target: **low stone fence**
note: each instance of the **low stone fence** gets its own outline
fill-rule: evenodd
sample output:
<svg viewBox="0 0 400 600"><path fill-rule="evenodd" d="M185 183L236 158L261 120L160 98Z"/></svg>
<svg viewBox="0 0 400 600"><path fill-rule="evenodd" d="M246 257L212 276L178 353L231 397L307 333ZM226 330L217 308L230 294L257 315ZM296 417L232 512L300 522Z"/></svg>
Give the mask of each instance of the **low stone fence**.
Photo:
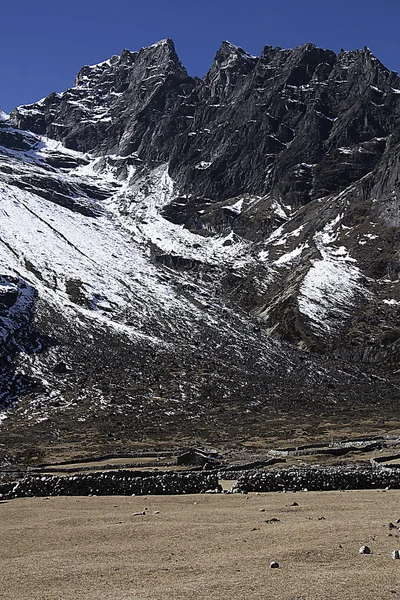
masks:
<svg viewBox="0 0 400 600"><path fill-rule="evenodd" d="M218 488L218 478L216 474L204 473L166 473L162 475L146 476L136 476L128 471L117 471L104 473L80 474L65 477L44 475L40 476L28 476L20 480L0 485L0 498L7 499L24 497L63 496L111 495L165 495L201 493Z"/></svg>
<svg viewBox="0 0 400 600"><path fill-rule="evenodd" d="M371 464L374 468L387 469L400 469L400 463L395 464L391 464L391 461L400 459L400 454L396 454L394 455L390 455L377 457L370 459Z"/></svg>
<svg viewBox="0 0 400 600"><path fill-rule="evenodd" d="M353 445L346 443L337 443L327 447L326 444L316 444L308 446L300 446L296 448L276 449L269 450L269 455L280 457L294 457L318 455L337 456L342 456L351 452L355 452L363 454L370 452L374 450L378 450L382 447L380 443L374 442L375 443Z"/></svg>
<svg viewBox="0 0 400 600"><path fill-rule="evenodd" d="M371 467L345 466L341 467L313 467L284 469L273 471L261 471L245 473L238 480L238 489L245 492L300 491L305 490L311 491L386 488L400 488L400 474L399 470L384 469L386 470L375 469Z"/></svg>
<svg viewBox="0 0 400 600"><path fill-rule="evenodd" d="M186 473L168 472L161 474L142 473L127 471L119 471L100 473L78 474L67 476L53 476L49 475L29 476L11 482L0 484L0 499L8 499L25 497L109 495L167 495L203 493L209 491L221 490L218 479L228 476L235 480L238 476L237 491L250 492L303 491L321 491L353 489L394 488L400 489L400 469L382 469L360 466L339 466L337 467L315 467L224 473L202 471Z"/></svg>

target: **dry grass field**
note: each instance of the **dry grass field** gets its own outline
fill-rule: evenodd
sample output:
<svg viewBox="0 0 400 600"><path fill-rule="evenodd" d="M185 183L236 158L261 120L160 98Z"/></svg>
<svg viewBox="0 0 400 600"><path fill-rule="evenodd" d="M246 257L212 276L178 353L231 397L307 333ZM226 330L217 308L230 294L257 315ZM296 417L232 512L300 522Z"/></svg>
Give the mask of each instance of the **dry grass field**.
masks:
<svg viewBox="0 0 400 600"><path fill-rule="evenodd" d="M0 503L0 598L6 600L261 600L269 599L302 600L379 600L400 598L400 561L391 559L391 551L400 547L398 530L389 530L388 524L400 516L400 491L375 491L231 495L121 497L86 497L22 499ZM359 547L365 543L372 548L372 555L359 555ZM270 560L279 561L280 569L269 569ZM145 509L145 516L132 514Z"/></svg>

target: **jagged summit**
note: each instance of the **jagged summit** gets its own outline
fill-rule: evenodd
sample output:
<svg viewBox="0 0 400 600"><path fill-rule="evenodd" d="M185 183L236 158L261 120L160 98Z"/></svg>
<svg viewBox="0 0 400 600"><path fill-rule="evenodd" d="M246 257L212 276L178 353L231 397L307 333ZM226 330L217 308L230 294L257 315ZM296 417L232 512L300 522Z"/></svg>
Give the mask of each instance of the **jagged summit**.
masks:
<svg viewBox="0 0 400 600"><path fill-rule="evenodd" d="M142 160L160 162L169 161L171 172L187 192L209 197L228 198L251 190L263 195L273 190L289 205L305 202L311 183L309 174L301 184L298 178L282 186L281 170L295 169L301 163L317 166L326 154L327 148L345 147L390 134L394 122L386 117L385 109L373 114L379 106L379 89L383 95L383 105L388 107L398 99L393 90L400 87L397 75L387 70L366 50L339 54L318 48L311 42L290 50L266 46L258 59L228 42L223 42L210 70L202 80L189 77L176 54L173 41L168 39L136 52L124 51L120 56L91 67L84 67L78 75L75 87L60 95L53 94L42 102L16 109L11 116L13 125L58 139L72 149L97 153L119 153L125 155L135 152ZM355 180L344 165L345 172L330 180L329 186L320 184L317 176L314 187L317 194L340 189L341 185ZM230 127L224 131L218 128L220 121L229 121ZM249 160L248 143L252 148L251 167L245 166ZM243 166L239 168L225 169L225 164ZM353 176L357 178L362 170L358 169Z"/></svg>
<svg viewBox="0 0 400 600"><path fill-rule="evenodd" d="M237 54L243 56L245 56L251 59L257 59L258 57L252 55L247 52L242 48L239 46L235 45L229 41L225 40L226 41L223 41L219 50L216 55L223 54L227 55L232 54Z"/></svg>
<svg viewBox="0 0 400 600"><path fill-rule="evenodd" d="M136 78L141 67L145 63L147 69L156 68L158 73L168 74L170 72L178 70L187 75L186 71L179 59L177 55L173 41L170 39L165 39L151 46L142 48L139 52L132 52L128 49L124 49L120 56L116 55L107 60L91 66L84 66L78 74L75 80L75 87L82 86L91 87L95 87L100 84L109 77L111 77L117 73L121 76L123 71L132 71L131 78Z"/></svg>
<svg viewBox="0 0 400 600"><path fill-rule="evenodd" d="M0 425L5 447L16 454L18 445L34 438L44 454L52 444L77 444L78 434L93 433L93 444L104 449L140 440L241 439L266 436L294 413L299 422L332 423L348 414L376 415L397 410L400 385L400 271L399 242L400 212L400 78L366 50L335 53L308 43L293 49L265 46L258 58L224 41L204 79L190 77L179 60L171 39L134 52L128 50L96 65L82 67L72 88L0 116L0 403Z"/></svg>
<svg viewBox="0 0 400 600"><path fill-rule="evenodd" d="M153 49L157 48L166 47L173 51L175 51L175 45L172 39L170 38L164 38L147 47L143 47L142 50Z"/></svg>

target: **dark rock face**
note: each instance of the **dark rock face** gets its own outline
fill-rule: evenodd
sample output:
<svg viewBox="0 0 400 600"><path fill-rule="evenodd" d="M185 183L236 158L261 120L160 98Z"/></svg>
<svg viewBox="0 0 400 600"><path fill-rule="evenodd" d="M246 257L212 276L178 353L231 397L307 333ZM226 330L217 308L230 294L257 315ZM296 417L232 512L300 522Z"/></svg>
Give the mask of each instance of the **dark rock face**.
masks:
<svg viewBox="0 0 400 600"><path fill-rule="evenodd" d="M62 94L53 94L37 104L18 108L11 114L14 126L61 140L67 147L100 155L116 153L125 156L135 153L146 163L170 161L170 173L184 191L192 196L224 200L246 193L265 195L270 193L284 205L298 207L316 198L340 191L372 170L379 162L386 145L385 140L395 129L400 113L400 79L396 73L388 71L368 50L340 53L337 57L332 51L319 49L310 43L290 51L266 46L260 57L254 57L225 41L217 53L211 69L202 80L190 78L178 58L172 40L166 40L139 52L125 52L93 67L84 67L76 77L75 87Z"/></svg>
<svg viewBox="0 0 400 600"><path fill-rule="evenodd" d="M82 151L93 151L99 154L119 154L124 156L136 152L141 156L149 153L153 160L165 161L168 155L168 144L164 142L171 136L159 126L173 109L179 97L187 95L195 83L188 75L177 57L172 40L165 40L153 46L134 53L124 49L122 54L93 67L83 67L76 78L75 87L62 94L52 94L40 103L13 110L12 121L17 127L60 140L69 148Z"/></svg>

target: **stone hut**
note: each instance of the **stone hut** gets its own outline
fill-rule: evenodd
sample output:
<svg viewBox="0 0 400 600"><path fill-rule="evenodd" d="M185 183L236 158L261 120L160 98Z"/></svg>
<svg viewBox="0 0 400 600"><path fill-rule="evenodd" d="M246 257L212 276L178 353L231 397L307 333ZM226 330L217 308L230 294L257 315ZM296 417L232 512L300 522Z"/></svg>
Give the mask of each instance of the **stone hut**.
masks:
<svg viewBox="0 0 400 600"><path fill-rule="evenodd" d="M222 457L217 451L213 450L201 449L195 448L191 448L180 454L177 458L177 465L180 466L184 465L189 466L206 466L204 465L214 466L217 468L220 464L220 460Z"/></svg>

